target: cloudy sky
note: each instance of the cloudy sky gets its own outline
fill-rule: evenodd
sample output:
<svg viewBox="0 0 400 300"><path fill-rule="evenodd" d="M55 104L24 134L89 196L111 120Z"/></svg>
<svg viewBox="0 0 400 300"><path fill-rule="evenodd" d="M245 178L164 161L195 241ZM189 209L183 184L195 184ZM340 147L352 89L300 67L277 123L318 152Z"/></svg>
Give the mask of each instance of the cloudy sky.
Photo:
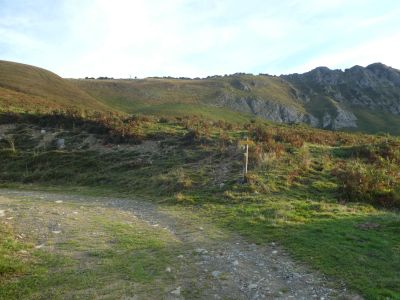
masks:
<svg viewBox="0 0 400 300"><path fill-rule="evenodd" d="M238 72L279 74L306 71L318 66L344 69L356 64L365 65L375 62L381 62L400 69L400 1L394 0L204 0L0 0L0 59L21 62L46 68L64 77L107 76L117 77L178 76L200 77L217 74L228 74Z"/></svg>

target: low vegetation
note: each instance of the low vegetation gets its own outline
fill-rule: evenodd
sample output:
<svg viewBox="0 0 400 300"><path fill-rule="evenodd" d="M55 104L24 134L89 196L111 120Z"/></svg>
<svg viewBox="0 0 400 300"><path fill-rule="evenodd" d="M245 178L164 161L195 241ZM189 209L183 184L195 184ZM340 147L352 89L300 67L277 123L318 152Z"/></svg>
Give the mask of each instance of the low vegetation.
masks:
<svg viewBox="0 0 400 300"><path fill-rule="evenodd" d="M222 227L241 233L256 243L279 242L297 259L330 276L338 282L343 281L368 299L386 298L399 299L400 240L399 236L400 140L391 136L377 136L324 131L296 125L275 125L257 120L242 124L191 117L150 117L80 112L70 110L35 114L3 114L0 118L1 127L0 154L0 182L2 186L57 189L101 194L140 195L171 205L194 207L198 213L210 216ZM243 152L238 142L247 138L254 142L249 152L249 172L243 180ZM56 142L64 139L65 147L58 147Z"/></svg>
<svg viewBox="0 0 400 300"><path fill-rule="evenodd" d="M179 242L160 228L155 228L137 219L131 214L110 208L100 208L95 205L76 203L60 204L33 198L24 202L34 207L34 214L20 214L18 222L23 222L25 227L46 229L55 219L63 225L58 231L53 231L49 236L41 234L42 230L37 230L29 235L16 235L0 223L1 234L0 239L0 299L90 299L102 297L117 298L139 295L143 298L159 299L173 281L173 277L164 270L173 263L179 250ZM33 246L28 243L35 239L47 242L45 244ZM159 289L151 288L156 281ZM16 227L22 227L17 222Z"/></svg>

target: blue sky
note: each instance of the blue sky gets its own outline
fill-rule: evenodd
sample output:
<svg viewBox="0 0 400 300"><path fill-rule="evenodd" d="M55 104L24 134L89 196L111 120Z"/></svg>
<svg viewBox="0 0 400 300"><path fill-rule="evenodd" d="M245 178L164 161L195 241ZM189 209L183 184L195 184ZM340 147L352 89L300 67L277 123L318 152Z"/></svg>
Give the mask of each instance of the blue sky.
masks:
<svg viewBox="0 0 400 300"><path fill-rule="evenodd" d="M237 72L280 74L307 71L318 66L343 69L358 64L364 66L374 62L381 62L400 69L400 0L253 0L38 0L33 1L11 0L0 0L0 59L21 62L46 68L64 77L107 76L117 77L178 76L201 77L217 74L229 74Z"/></svg>

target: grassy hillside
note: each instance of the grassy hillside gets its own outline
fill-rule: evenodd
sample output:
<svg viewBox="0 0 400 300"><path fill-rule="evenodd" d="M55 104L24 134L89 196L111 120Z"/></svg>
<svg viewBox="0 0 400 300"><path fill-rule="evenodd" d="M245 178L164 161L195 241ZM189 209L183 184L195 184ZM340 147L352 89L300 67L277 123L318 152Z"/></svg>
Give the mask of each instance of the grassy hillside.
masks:
<svg viewBox="0 0 400 300"><path fill-rule="evenodd" d="M279 121L286 117L296 115L312 115L321 121L327 112L333 119L337 116L338 105L355 114L357 127L349 130L371 133L381 133L399 134L400 117L383 111L349 105L339 104L322 88L311 80L305 84L299 81L292 81L296 89L281 77L263 75L237 74L226 76L215 76L204 79L151 78L136 80L66 80L46 70L32 66L0 60L0 110L21 112L26 111L47 111L70 108L82 110L107 111L159 116L190 116L197 115L208 119L242 123L254 118L256 114ZM264 108L261 103L269 103Z"/></svg>
<svg viewBox="0 0 400 300"><path fill-rule="evenodd" d="M166 116L177 116L198 115L213 120L226 120L232 122L245 122L251 119L251 115L237 112L204 102L215 98L214 82L209 82L205 85L195 84L191 81L175 80L164 80L150 79L139 81L117 80L113 81L105 80L70 80L64 79L55 74L43 69L28 65L4 61L0 61L0 111L12 111L17 112L34 111L46 112L57 109L68 109L98 111L107 111L123 113L138 113L147 115Z"/></svg>
<svg viewBox="0 0 400 300"><path fill-rule="evenodd" d="M221 77L216 77L205 79L165 79L152 78L137 80L71 80L77 86L106 105L129 113L139 113L158 115L184 115L192 115L201 114L212 119L220 119L231 120L236 118L243 119L238 112L244 112L239 109L233 110L222 106L218 100L225 97L232 101L238 98L257 98L264 99L292 107L300 111L305 110L295 98L293 90L279 78L270 76L257 76L241 74Z"/></svg>
<svg viewBox="0 0 400 300"><path fill-rule="evenodd" d="M321 130L299 125L278 125L220 106L219 99L227 101L244 98L266 99L294 108L298 111L321 115L328 111L334 113L337 103L330 97L313 96L305 103L299 102L294 89L280 78L269 76L237 75L191 80L187 79L101 80L65 80L46 70L20 64L0 61L0 186L133 197L140 196L178 209L189 208L200 218L206 218L221 228L241 234L252 242L260 244L278 243L297 260L326 275L337 284L344 282L367 299L400 299L400 254L400 214L400 142L399 137ZM0 280L0 295L17 298L24 293L40 293L40 287L52 289L53 285L64 280L64 276L52 278L46 275L46 265L39 270L21 262L21 257L33 246L17 241L10 225L0 223ZM365 109L354 109L361 130L368 132L384 131L399 134L399 117ZM137 240L154 254L143 262L148 266L157 257L163 261L164 245L146 244L146 240L124 227L119 237L130 240L128 247L134 247ZM121 276L120 266L127 264L122 245L117 243L111 252L107 249L100 254L106 263L111 256L114 260L113 276ZM167 265L165 261L157 267L154 274L140 273L130 269L125 273L136 281L144 276L155 281ZM249 152L249 173L243 177L243 150L238 141L249 138L252 142ZM21 290L17 279L36 274ZM74 274L69 272L66 289L77 284ZM96 278L110 271L99 268L92 275ZM119 230L105 232L104 239L118 234ZM135 224L137 230L147 230L145 224ZM149 233L158 239L158 231L153 228ZM96 224L94 210L90 218ZM176 253L174 245L167 253ZM81 281L84 288L91 281ZM93 268L86 268L85 272L91 273ZM57 144L63 139L64 145Z"/></svg>
<svg viewBox="0 0 400 300"><path fill-rule="evenodd" d="M45 111L62 108L73 107L81 109L86 109L102 111L109 109L95 99L66 80L51 72L40 68L28 65L5 61L0 61L0 110L24 111L26 110L37 111Z"/></svg>
<svg viewBox="0 0 400 300"><path fill-rule="evenodd" d="M230 102L234 103L236 99L262 99L271 101L285 107L290 107L301 113L310 113L314 116L321 119L327 113L336 118L338 103L317 86L312 86L315 92L307 91L306 87L298 85L296 90L281 78L263 75L258 76L243 74L227 76L193 80L185 79L151 78L139 80L71 80L77 86L107 106L129 113L135 113L176 116L200 114L204 117L221 120L247 120L252 113L242 114L250 108L242 105L231 106L226 104ZM347 110L352 111L357 118L357 128L345 130L359 131L369 133L376 133L381 132L399 135L400 116L381 111L348 105L342 106ZM305 93L308 97L309 101L302 101L296 98L297 93ZM221 103L220 99L228 99L225 103Z"/></svg>
<svg viewBox="0 0 400 300"><path fill-rule="evenodd" d="M196 213L212 218L219 226L242 234L252 241L261 244L276 242L284 247L298 260L329 276L334 281L342 281L369 299L396 299L400 297L399 281L400 277L399 234L400 218L398 212L400 205L400 142L397 138L325 131L298 126L275 126L258 121L241 125L222 122L211 123L198 118L160 119L146 117L122 118L95 115L84 118L74 115L11 115L2 115L3 138L0 144L0 181L3 186L53 189L127 196L139 195L178 207L192 207ZM250 148L250 172L242 182L243 153L237 142L245 136L249 137L255 142ZM65 148L57 149L56 139L65 139Z"/></svg>
<svg viewBox="0 0 400 300"><path fill-rule="evenodd" d="M364 132L373 134L376 133L389 133L395 135L400 135L400 116L395 115L385 112L374 110L362 109L358 108L354 108L354 112L358 119L358 125L359 127L355 130L359 130Z"/></svg>

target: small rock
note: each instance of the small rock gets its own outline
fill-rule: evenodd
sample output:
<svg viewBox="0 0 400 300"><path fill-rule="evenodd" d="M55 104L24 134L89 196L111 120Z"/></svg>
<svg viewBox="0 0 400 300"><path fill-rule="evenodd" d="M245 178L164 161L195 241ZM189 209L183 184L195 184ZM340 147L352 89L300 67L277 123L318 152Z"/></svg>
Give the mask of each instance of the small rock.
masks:
<svg viewBox="0 0 400 300"><path fill-rule="evenodd" d="M46 132L46 130L42 129L41 132L41 134L45 134Z"/></svg>
<svg viewBox="0 0 400 300"><path fill-rule="evenodd" d="M207 254L208 252L206 249L198 248L195 250L196 253L201 254Z"/></svg>
<svg viewBox="0 0 400 300"><path fill-rule="evenodd" d="M37 245L36 244L35 249L40 249L44 247L46 245L43 244L39 244L41 245Z"/></svg>
<svg viewBox="0 0 400 300"><path fill-rule="evenodd" d="M9 220L12 220L14 218L12 217L9 217L5 219Z"/></svg>
<svg viewBox="0 0 400 300"><path fill-rule="evenodd" d="M5 210L0 210L0 217L4 217L5 215Z"/></svg>
<svg viewBox="0 0 400 300"><path fill-rule="evenodd" d="M64 202L62 200L58 200L54 202L57 203L59 204Z"/></svg>
<svg viewBox="0 0 400 300"><path fill-rule="evenodd" d="M277 250L273 250L272 253L273 254L277 254L279 252Z"/></svg>
<svg viewBox="0 0 400 300"><path fill-rule="evenodd" d="M240 265L239 264L238 260L234 260L236 261L233 261L233 265L236 266Z"/></svg>
<svg viewBox="0 0 400 300"><path fill-rule="evenodd" d="M57 230L53 231L52 232L52 233L57 234L61 233L61 231Z"/></svg>
<svg viewBox="0 0 400 300"><path fill-rule="evenodd" d="M165 271L169 273L171 272L171 268L169 267L167 267Z"/></svg>
<svg viewBox="0 0 400 300"><path fill-rule="evenodd" d="M199 230L203 231L205 229L203 227L199 227Z"/></svg>
<svg viewBox="0 0 400 300"><path fill-rule="evenodd" d="M258 285L256 284L249 284L248 288L251 290L253 289L257 289Z"/></svg>
<svg viewBox="0 0 400 300"><path fill-rule="evenodd" d="M64 149L65 147L65 139L57 139L56 144L58 149Z"/></svg>
<svg viewBox="0 0 400 300"><path fill-rule="evenodd" d="M179 287L169 293L173 294L177 296L179 296L181 292L181 288L179 285Z"/></svg>
<svg viewBox="0 0 400 300"><path fill-rule="evenodd" d="M20 250L19 253L23 254L27 254L29 252L25 250Z"/></svg>
<svg viewBox="0 0 400 300"><path fill-rule="evenodd" d="M179 259L183 259L185 257L183 255L179 255L177 256Z"/></svg>
<svg viewBox="0 0 400 300"><path fill-rule="evenodd" d="M76 211L74 211L73 214L77 215L79 213Z"/></svg>
<svg viewBox="0 0 400 300"><path fill-rule="evenodd" d="M220 271L214 271L211 273L214 278L218 278L221 273Z"/></svg>

